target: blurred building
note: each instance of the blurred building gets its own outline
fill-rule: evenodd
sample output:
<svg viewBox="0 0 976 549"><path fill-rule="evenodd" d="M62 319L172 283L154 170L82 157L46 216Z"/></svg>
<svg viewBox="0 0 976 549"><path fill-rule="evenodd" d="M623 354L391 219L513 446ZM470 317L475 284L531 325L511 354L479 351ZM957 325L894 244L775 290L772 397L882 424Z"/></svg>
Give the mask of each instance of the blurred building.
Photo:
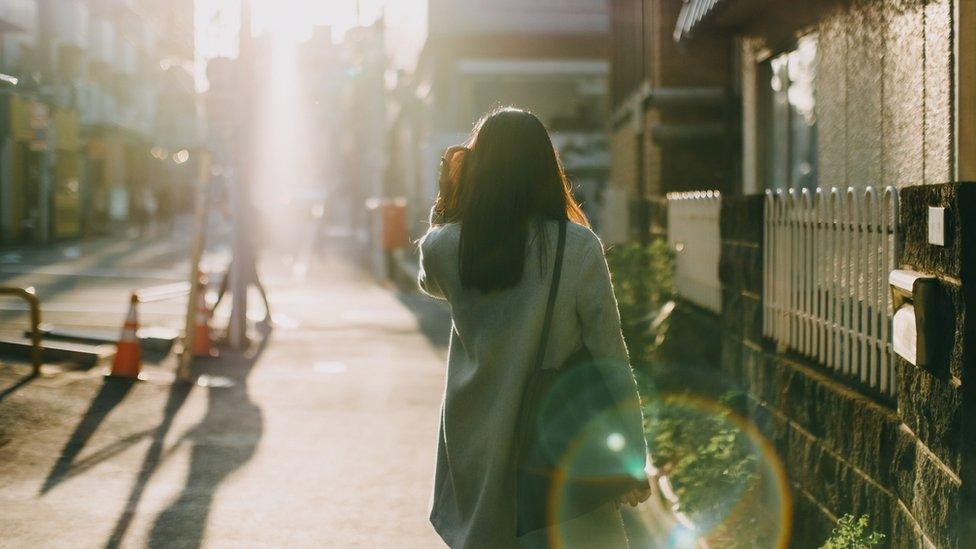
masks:
<svg viewBox="0 0 976 549"><path fill-rule="evenodd" d="M300 139L287 162L301 162L301 166L286 166L268 173L252 166L254 172L286 178L288 173L297 180L289 181L287 197L283 193L277 198L328 204L330 223L365 228L365 203L368 198L380 195L386 155L382 145L386 141L388 101L384 81L387 64L381 20L372 25L351 28L341 41L334 41L331 27L316 27L307 41L294 44L274 43L269 34L251 38L247 46L252 60L243 62L240 58L214 58L207 63L209 88L205 95L207 126L216 166L227 175L227 184L235 184L239 151L254 144L243 143L244 136L268 131L257 122L253 132L245 131L245 94L240 93L241 82L252 83L257 102L268 100L267 94L278 94L277 100L289 101L289 105L274 106L301 118L300 127L288 127L286 138ZM289 82L273 82L283 69L274 63L287 64Z"/></svg>
<svg viewBox="0 0 976 549"><path fill-rule="evenodd" d="M240 118L238 114L243 107L237 85L236 65L234 59L223 57L208 60L206 71L208 86L204 98L207 140L212 152L214 165L220 172L233 166L235 137L240 129L239 124Z"/></svg>
<svg viewBox="0 0 976 549"><path fill-rule="evenodd" d="M364 231L367 227L365 203L368 199L384 195L384 176L388 158L389 100L387 89L387 72L390 66L386 50L384 19L380 18L370 25L355 27L347 31L340 52L344 71L338 104L340 112L338 120L341 131L338 136L338 149L341 160L339 182L332 202L342 208L349 204L350 225Z"/></svg>
<svg viewBox="0 0 976 549"><path fill-rule="evenodd" d="M611 95L611 120L610 124L612 159L610 190L607 203L608 217L616 221L607 234L610 240L618 241L662 231L663 227L663 200L666 192L704 189L729 190L737 180L738 121L731 68L735 56L729 36L705 37L693 48L684 47L673 40L674 25L684 4L682 0L612 0Z"/></svg>
<svg viewBox="0 0 976 549"><path fill-rule="evenodd" d="M609 165L606 131L609 21L607 0L536 0L529 2L514 0L431 0L429 7L428 37L414 74L399 78L391 136L391 164L387 175L389 191L407 197L411 230L415 235L424 231L427 209L436 193L438 161L445 147L465 141L479 117L496 106L514 105L534 111L552 131L554 141L588 213L600 224L600 203Z"/></svg>
<svg viewBox="0 0 976 549"><path fill-rule="evenodd" d="M310 168L310 178L322 186L326 192L332 192L339 187L342 176L342 154L340 147L343 133L352 129L344 127L343 122L349 122L346 109L336 107L339 103L350 74L343 56L343 46L334 42L331 27L323 26L314 29L311 38L298 46L299 54L299 65L305 87L304 99L310 123L310 149L315 157Z"/></svg>
<svg viewBox="0 0 976 549"><path fill-rule="evenodd" d="M4 116L0 128L3 152L0 156L0 238L3 242L30 241L36 243L117 229L159 210L161 193L174 194L169 187L184 179L180 167L185 155L172 155L194 144L196 120L192 74L193 49L192 0L67 0L61 1L13 0L0 5L0 71L5 75L0 105Z"/></svg>

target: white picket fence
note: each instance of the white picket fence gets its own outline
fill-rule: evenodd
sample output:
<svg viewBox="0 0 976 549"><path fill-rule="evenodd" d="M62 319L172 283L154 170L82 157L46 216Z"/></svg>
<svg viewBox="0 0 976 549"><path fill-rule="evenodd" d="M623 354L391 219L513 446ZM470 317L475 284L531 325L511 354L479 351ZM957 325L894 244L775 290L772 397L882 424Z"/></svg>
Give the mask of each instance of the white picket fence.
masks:
<svg viewBox="0 0 976 549"><path fill-rule="evenodd" d="M764 250L763 329L765 335L793 351L812 359L881 394L894 397L897 389L891 345L891 294L887 283L888 273L898 266L900 253L898 241L898 190L892 187L877 189L869 187L795 192L767 191L764 208Z"/></svg>
<svg viewBox="0 0 976 549"><path fill-rule="evenodd" d="M721 284L719 278L719 265L721 244L719 224L721 205L721 194L716 191L698 191L700 192L668 193L668 241L675 253L675 288L678 295L691 302L713 312L721 313Z"/></svg>

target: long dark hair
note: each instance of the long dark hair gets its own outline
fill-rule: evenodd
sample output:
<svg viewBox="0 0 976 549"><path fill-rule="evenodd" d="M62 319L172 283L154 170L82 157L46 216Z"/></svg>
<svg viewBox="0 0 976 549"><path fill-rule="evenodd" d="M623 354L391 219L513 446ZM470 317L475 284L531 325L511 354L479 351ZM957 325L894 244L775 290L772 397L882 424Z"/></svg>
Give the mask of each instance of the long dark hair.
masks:
<svg viewBox="0 0 976 549"><path fill-rule="evenodd" d="M459 263L460 278L463 286L488 292L512 287L520 281L523 274L530 225L534 223L541 227L546 220L570 220L589 227L588 220L572 194L571 188L545 126L536 116L524 110L509 107L493 110L480 120L467 145L470 150L464 154L456 185L456 206L446 213L445 221L461 223ZM544 235L539 245L546 246Z"/></svg>

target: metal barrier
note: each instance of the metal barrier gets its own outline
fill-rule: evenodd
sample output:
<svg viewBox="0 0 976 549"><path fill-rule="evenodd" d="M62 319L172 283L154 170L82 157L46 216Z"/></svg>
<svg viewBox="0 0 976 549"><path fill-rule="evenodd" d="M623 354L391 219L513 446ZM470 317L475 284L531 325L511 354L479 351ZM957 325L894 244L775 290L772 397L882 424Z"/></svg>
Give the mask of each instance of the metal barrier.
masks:
<svg viewBox="0 0 976 549"><path fill-rule="evenodd" d="M22 288L16 287L0 287L0 295L12 295L24 299L28 304L30 308L31 334L31 358L34 375L39 375L43 359L43 350L41 342L42 335L40 328L41 318L40 303L33 287Z"/></svg>
<svg viewBox="0 0 976 549"><path fill-rule="evenodd" d="M765 335L789 349L812 359L874 391L893 398L897 388L891 344L891 297L887 282L888 273L898 266L900 253L898 241L898 190L890 186L880 190L869 187L795 192L767 191L764 208L764 245L763 330Z"/></svg>
<svg viewBox="0 0 976 549"><path fill-rule="evenodd" d="M677 294L687 300L713 312L720 313L722 308L719 266L721 243L719 226L721 205L721 194L716 191L668 193L668 243L675 251L675 286Z"/></svg>

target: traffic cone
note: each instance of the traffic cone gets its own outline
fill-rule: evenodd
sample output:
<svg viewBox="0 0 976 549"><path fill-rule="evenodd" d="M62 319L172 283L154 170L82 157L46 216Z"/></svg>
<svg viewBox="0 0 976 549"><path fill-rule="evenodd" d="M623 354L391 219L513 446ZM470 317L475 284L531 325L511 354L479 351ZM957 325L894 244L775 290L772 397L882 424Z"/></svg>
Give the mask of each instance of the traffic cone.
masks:
<svg viewBox="0 0 976 549"><path fill-rule="evenodd" d="M116 377L135 378L139 376L141 365L141 349L137 334L138 328L138 320L137 313L138 297L134 292L131 296L129 310L120 335L110 375Z"/></svg>
<svg viewBox="0 0 976 549"><path fill-rule="evenodd" d="M202 273L198 273L198 281L199 289L197 295L197 304L193 343L192 350L192 355L196 357L212 357L217 355L216 350L214 346L209 323L212 315L212 310L207 306L206 297L207 277Z"/></svg>

